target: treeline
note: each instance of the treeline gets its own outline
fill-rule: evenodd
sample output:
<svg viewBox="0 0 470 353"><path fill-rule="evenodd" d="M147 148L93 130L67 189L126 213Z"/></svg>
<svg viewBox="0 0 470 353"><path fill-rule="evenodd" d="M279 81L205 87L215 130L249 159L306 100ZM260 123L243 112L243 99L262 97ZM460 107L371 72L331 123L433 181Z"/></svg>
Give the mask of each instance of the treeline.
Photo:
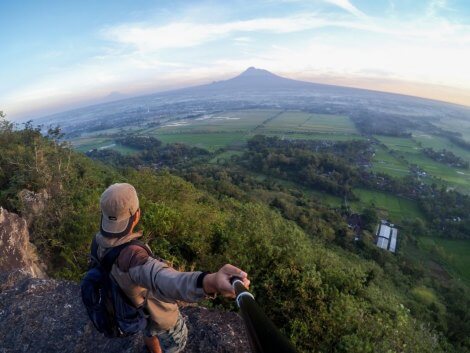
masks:
<svg viewBox="0 0 470 353"><path fill-rule="evenodd" d="M177 143L167 144L163 145L161 141L153 137L136 135L136 136L131 135L122 138L116 139L116 143L133 148L139 151L130 155L123 155L116 151L109 149L100 150L94 149L86 153L88 157L106 162L118 167L130 167L135 168L150 167L157 169L167 167L173 168L178 166L179 167L195 160L206 159L211 155L207 150L196 147L191 147L185 144Z"/></svg>
<svg viewBox="0 0 470 353"><path fill-rule="evenodd" d="M448 131L441 128L436 128L436 131L438 135L443 137L449 140L449 141L457 146L462 148L468 151L470 151L470 142L467 141L463 139L461 133L452 131Z"/></svg>
<svg viewBox="0 0 470 353"><path fill-rule="evenodd" d="M446 190L446 188L440 188L436 187L432 189L432 192L420 195L419 202L420 207L428 217L432 226L431 230L436 235L448 238L470 239L470 196L464 195L452 190Z"/></svg>
<svg viewBox="0 0 470 353"><path fill-rule="evenodd" d="M400 116L392 115L381 112L379 117L377 113L373 113L366 111L361 111L352 115L351 118L360 132L369 135L373 135L373 134L397 137L411 137L412 135L410 131L418 126L416 123Z"/></svg>
<svg viewBox="0 0 470 353"><path fill-rule="evenodd" d="M424 148L423 153L432 159L441 163L446 164L453 167L462 168L468 169L469 165L469 162L457 156L449 150L444 149L436 151L432 148Z"/></svg>

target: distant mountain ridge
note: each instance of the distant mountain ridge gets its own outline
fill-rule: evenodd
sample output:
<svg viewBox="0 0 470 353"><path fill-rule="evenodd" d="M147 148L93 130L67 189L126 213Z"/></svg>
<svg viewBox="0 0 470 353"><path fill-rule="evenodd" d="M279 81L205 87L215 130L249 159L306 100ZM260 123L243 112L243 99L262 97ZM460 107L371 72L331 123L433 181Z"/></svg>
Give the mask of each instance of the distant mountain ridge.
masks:
<svg viewBox="0 0 470 353"><path fill-rule="evenodd" d="M212 92L225 93L226 90L237 91L239 93L253 91L273 92L278 91L306 89L318 89L327 90L336 89L356 90L353 88L348 88L340 86L335 86L291 79L277 75L267 70L250 67L237 76L226 80L213 82L213 83L186 88L165 92L163 94L186 93L199 93L197 94Z"/></svg>
<svg viewBox="0 0 470 353"><path fill-rule="evenodd" d="M231 109L238 109L236 103L246 102L238 107L243 108L249 105L253 106L262 102L265 107L270 104L274 106L281 104L291 107L295 106L299 99L304 99L304 109L308 103L310 109L316 109L322 104L333 104L355 110L358 104L369 107L381 107L385 105L390 109L407 106L414 106L420 109L434 110L437 106L463 110L470 112L468 108L449 103L424 98L392 93L303 81L282 77L264 69L250 67L239 75L226 80L216 81L211 83L130 97L126 97L119 92L113 92L103 101L87 106L45 116L35 119L39 123L62 123L68 120L102 118L108 114L120 114L125 112L141 110L143 112L155 111L164 105L171 105L176 106L189 101L195 101L199 100L205 104L212 102L224 103L232 103Z"/></svg>

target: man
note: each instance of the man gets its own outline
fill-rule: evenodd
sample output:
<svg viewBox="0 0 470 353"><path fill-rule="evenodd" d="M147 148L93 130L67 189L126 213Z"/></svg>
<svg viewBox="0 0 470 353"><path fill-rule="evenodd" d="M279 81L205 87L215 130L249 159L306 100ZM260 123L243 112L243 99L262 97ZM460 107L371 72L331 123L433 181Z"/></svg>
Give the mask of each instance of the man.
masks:
<svg viewBox="0 0 470 353"><path fill-rule="evenodd" d="M173 353L179 352L184 348L187 338L187 328L175 301L196 302L216 294L233 297L234 292L230 282L231 277L236 276L241 277L246 287L250 284L246 273L232 265L226 264L217 273L198 272L179 272L168 266L164 261L150 257L145 249L138 245L129 245L123 249L112 267L111 274L118 284L134 305L139 306L143 304L149 314L144 336L144 342L151 353ZM136 190L132 185L125 183L112 184L105 190L101 197L100 206L102 214L100 232L95 236L98 247L98 256L101 260L108 249L129 242L142 236L141 232L133 232L140 219L140 213L139 202Z"/></svg>

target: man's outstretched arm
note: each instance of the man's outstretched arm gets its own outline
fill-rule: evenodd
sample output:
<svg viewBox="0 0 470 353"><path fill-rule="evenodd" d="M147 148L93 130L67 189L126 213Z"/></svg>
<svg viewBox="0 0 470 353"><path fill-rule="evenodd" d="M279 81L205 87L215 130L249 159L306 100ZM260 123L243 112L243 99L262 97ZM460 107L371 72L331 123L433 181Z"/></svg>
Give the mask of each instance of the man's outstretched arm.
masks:
<svg viewBox="0 0 470 353"><path fill-rule="evenodd" d="M162 261L149 257L145 250L139 247L134 246L130 246L123 250L118 260L118 266L121 271L128 272L132 280L141 286L152 290L156 296L167 302L174 302L178 300L189 302L196 302L204 299L207 295L220 294L227 296L234 296L235 294L230 283L230 278L234 276L240 277L244 282L245 286L249 286L249 281L246 273L234 266L226 264L217 273L204 273L199 271L189 272L179 272L172 268Z"/></svg>

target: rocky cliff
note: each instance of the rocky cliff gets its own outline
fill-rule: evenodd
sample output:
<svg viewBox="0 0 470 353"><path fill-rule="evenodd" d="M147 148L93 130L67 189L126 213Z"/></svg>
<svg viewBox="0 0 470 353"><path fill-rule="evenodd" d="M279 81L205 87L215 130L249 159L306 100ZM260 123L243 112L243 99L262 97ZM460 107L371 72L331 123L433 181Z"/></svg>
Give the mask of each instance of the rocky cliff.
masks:
<svg viewBox="0 0 470 353"><path fill-rule="evenodd" d="M0 206L0 272L7 272L16 269L22 269L27 273L34 277L45 278L44 266L39 261L35 248L30 242L30 238L26 220L15 214L9 212Z"/></svg>
<svg viewBox="0 0 470 353"><path fill-rule="evenodd" d="M79 287L77 283L44 278L44 273L33 248L29 242L29 234L25 220L17 215L0 208L0 353L53 352L69 353L104 352L108 353L119 352L146 352L140 336L122 339L107 339L96 331L87 316L81 302ZM201 307L186 306L181 309L187 322L190 334L185 353L208 352L249 352L242 321L237 314L206 309Z"/></svg>

